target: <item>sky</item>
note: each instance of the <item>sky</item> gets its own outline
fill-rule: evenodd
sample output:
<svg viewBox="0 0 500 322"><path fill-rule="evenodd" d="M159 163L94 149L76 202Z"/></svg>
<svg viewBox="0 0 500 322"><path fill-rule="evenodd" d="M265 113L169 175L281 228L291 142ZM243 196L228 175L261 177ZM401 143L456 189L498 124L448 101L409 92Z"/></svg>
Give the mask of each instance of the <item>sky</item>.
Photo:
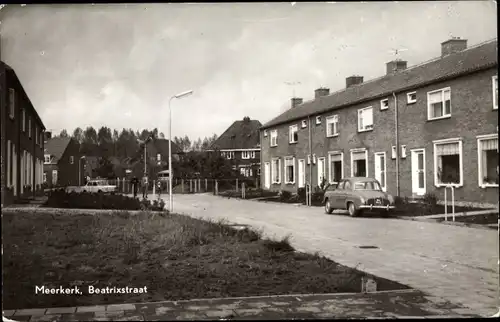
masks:
<svg viewBox="0 0 500 322"><path fill-rule="evenodd" d="M223 133L233 122L248 116L264 124L290 107L290 99L293 95L308 100L313 99L315 88L328 87L333 92L345 88L345 78L352 75L363 75L365 81L385 75L385 63L396 58L407 60L409 66L440 56L440 43L452 37L466 38L471 46L497 37L496 1L425 1L419 2L261 3L171 4L111 4L7 5L0 10L1 59L14 69L47 129L57 133L64 129L107 126L113 129L131 128L139 130L157 128L168 136L168 103L171 96L192 89L193 95L172 100L172 136L188 136L192 139ZM392 49L404 49L396 56Z"/></svg>

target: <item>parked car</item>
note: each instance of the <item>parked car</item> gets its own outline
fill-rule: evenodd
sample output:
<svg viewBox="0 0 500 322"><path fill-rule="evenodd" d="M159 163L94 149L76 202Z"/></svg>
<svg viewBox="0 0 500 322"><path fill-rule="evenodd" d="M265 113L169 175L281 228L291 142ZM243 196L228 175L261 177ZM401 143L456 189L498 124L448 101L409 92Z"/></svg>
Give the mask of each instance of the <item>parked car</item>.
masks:
<svg viewBox="0 0 500 322"><path fill-rule="evenodd" d="M395 209L394 200L393 196L383 191L379 182L375 178L359 177L352 177L341 180L337 185L329 186L325 192L323 200L326 213L331 214L336 209L348 210L350 216L354 217L359 215L365 211L374 211L386 216L390 215L391 211Z"/></svg>
<svg viewBox="0 0 500 322"><path fill-rule="evenodd" d="M117 190L115 185L109 185L107 181L102 179L90 179L84 186L76 187L67 187L66 190L68 192L80 192L101 193L113 193Z"/></svg>

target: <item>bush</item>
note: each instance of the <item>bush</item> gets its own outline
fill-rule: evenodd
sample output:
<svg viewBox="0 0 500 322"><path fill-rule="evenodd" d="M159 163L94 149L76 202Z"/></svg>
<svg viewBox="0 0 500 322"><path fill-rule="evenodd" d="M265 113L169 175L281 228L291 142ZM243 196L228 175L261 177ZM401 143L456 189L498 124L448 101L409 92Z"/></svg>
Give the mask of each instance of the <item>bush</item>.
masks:
<svg viewBox="0 0 500 322"><path fill-rule="evenodd" d="M305 202L306 200L306 189L304 188L298 188L297 191L297 195L300 202Z"/></svg>
<svg viewBox="0 0 500 322"><path fill-rule="evenodd" d="M423 197L423 199L422 200L425 205L430 206L436 206L438 202L438 199L436 195L432 193L426 193Z"/></svg>
<svg viewBox="0 0 500 322"><path fill-rule="evenodd" d="M44 205L45 207L77 209L104 209L127 210L161 210L164 208L165 204L163 200L151 202L146 199L141 200L118 194L86 193L88 192L77 193L75 192L68 192L60 189L51 192L47 200Z"/></svg>

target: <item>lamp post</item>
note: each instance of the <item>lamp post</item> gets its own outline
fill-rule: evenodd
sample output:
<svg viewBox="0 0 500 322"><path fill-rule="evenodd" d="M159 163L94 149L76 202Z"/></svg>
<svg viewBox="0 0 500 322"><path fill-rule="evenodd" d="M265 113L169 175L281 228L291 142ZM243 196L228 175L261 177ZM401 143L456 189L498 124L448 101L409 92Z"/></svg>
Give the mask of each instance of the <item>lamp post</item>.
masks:
<svg viewBox="0 0 500 322"><path fill-rule="evenodd" d="M172 184L173 180L172 157L172 147L171 143L172 137L172 121L171 102L174 98L178 99L191 95L193 92L193 90L189 90L178 94L171 97L169 100L168 109L169 107L169 135L168 139L169 143L168 159L169 165L168 164L169 174L169 210L171 214L173 211L173 203Z"/></svg>
<svg viewBox="0 0 500 322"><path fill-rule="evenodd" d="M79 169L78 174L79 172L79 176L78 183L79 181L79 186L81 186L81 176L82 178L81 171L81 164L82 160L86 160L84 159L87 157L84 156L80 157L78 165L79 165Z"/></svg>

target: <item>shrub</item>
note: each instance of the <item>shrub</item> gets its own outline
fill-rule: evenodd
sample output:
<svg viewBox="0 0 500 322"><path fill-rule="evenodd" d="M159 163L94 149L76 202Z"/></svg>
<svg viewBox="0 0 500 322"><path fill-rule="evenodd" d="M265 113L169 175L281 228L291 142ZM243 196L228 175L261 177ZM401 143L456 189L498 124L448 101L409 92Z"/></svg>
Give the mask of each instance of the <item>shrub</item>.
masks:
<svg viewBox="0 0 500 322"><path fill-rule="evenodd" d="M297 195L299 199L299 201L304 202L305 202L306 198L306 189L304 188L298 188L297 191Z"/></svg>
<svg viewBox="0 0 500 322"><path fill-rule="evenodd" d="M422 200L425 205L432 206L436 206L438 202L438 199L436 195L432 193L427 193L423 195L423 200Z"/></svg>
<svg viewBox="0 0 500 322"><path fill-rule="evenodd" d="M292 193L288 191L284 190L282 190L279 194L280 201L289 201L291 199L292 195Z"/></svg>
<svg viewBox="0 0 500 322"><path fill-rule="evenodd" d="M288 235L278 241L276 240L271 240L269 239L263 240L263 244L267 249L271 251L282 252L291 252L295 250L291 245L290 242L290 235Z"/></svg>

